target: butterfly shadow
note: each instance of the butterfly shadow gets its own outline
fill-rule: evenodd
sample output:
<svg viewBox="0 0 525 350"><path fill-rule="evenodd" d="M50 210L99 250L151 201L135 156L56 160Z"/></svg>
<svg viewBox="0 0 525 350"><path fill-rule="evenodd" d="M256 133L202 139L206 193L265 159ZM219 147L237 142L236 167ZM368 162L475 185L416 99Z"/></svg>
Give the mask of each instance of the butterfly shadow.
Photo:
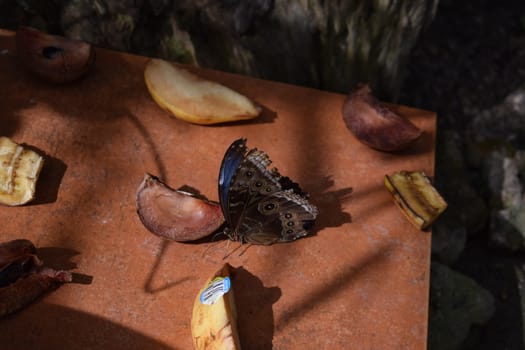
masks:
<svg viewBox="0 0 525 350"><path fill-rule="evenodd" d="M311 202L319 207L319 213L315 225L311 231L312 234L316 234L323 229L331 227L338 227L346 223L351 223L352 219L351 214L343 210L343 204L348 201L353 191L353 187L346 187L338 189L330 190L334 185L333 176L329 175L323 177L312 186L309 186L310 196Z"/></svg>
<svg viewBox="0 0 525 350"><path fill-rule="evenodd" d="M244 267L234 268L231 274L233 288L235 295L235 300L238 317L239 336L242 348L267 350L273 348L274 322L274 318L272 305L278 301L281 296L281 289L278 287L265 287L260 279L248 271Z"/></svg>

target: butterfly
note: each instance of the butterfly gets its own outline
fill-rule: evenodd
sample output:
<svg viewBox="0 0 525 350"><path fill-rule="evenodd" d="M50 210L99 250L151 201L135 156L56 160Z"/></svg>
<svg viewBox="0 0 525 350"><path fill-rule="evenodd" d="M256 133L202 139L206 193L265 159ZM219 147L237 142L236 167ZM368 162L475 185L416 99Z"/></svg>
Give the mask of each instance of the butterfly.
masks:
<svg viewBox="0 0 525 350"><path fill-rule="evenodd" d="M309 234L307 230L314 225L319 209L308 201L308 195L294 182L287 177L281 176L276 168L268 169L271 161L267 154L255 148L248 150L246 144L246 139L241 138L233 142L226 152L222 161L219 176L219 201L227 225L223 232L232 240L244 243L267 245L280 242L289 242Z"/></svg>

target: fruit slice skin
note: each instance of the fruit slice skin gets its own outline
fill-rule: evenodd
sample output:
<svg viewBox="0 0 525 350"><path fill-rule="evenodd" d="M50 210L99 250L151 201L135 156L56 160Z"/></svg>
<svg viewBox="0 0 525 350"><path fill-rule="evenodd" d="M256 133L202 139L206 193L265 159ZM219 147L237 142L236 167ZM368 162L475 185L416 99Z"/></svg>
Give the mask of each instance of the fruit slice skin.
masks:
<svg viewBox="0 0 525 350"><path fill-rule="evenodd" d="M384 184L393 197L394 201L409 220L414 226L421 230L427 229L441 214L447 207L447 203L435 188L426 174L421 171L407 172L409 171L400 171L389 175L385 175Z"/></svg>
<svg viewBox="0 0 525 350"><path fill-rule="evenodd" d="M85 75L89 71L93 65L95 60L95 50L91 45L85 42L48 34L29 27L20 27L16 33L16 41L18 56L26 68L50 83L62 84L74 81Z"/></svg>
<svg viewBox="0 0 525 350"><path fill-rule="evenodd" d="M7 137L0 137L0 204L12 206L16 206L25 204L34 198L36 185L41 170L44 162L44 158L35 152L17 144Z"/></svg>
<svg viewBox="0 0 525 350"><path fill-rule="evenodd" d="M44 263L38 258L36 248L31 241L24 239L18 239L0 243L0 318L13 313L27 306L34 301L40 296L64 283L72 281L72 274L68 271L60 271L44 266Z"/></svg>
<svg viewBox="0 0 525 350"><path fill-rule="evenodd" d="M353 92L348 95L343 105L343 119L347 127L359 141L377 150L391 152L398 151L405 148L421 136L423 132L407 119L393 111L379 101L372 93L369 85L359 85Z"/></svg>
<svg viewBox="0 0 525 350"><path fill-rule="evenodd" d="M217 230L224 222L224 218L219 204L217 203L200 199L186 192L173 189L168 186L156 177L150 174L145 174L143 180L139 186L136 199L137 211L139 217L144 225L150 232L167 239L182 242L195 240L206 237Z"/></svg>
<svg viewBox="0 0 525 350"><path fill-rule="evenodd" d="M0 288L4 287L14 282L21 277L22 277L35 268L41 265L42 263L36 254L37 254L36 247L29 240L23 239L17 239L4 243L0 243Z"/></svg>
<svg viewBox="0 0 525 350"><path fill-rule="evenodd" d="M160 107L170 112L177 118L192 123L206 125L256 118L261 112L261 108L248 98L225 86L199 77L190 72L171 63L160 59L152 59L147 63L144 73L145 83L152 97Z"/></svg>
<svg viewBox="0 0 525 350"><path fill-rule="evenodd" d="M233 292L233 288L223 295L212 305L203 304L200 299L201 293L208 287L209 283L217 277L230 277L230 272L232 268L229 264L226 264L218 271L206 282L197 295L194 302L191 323L191 328L194 348L198 350L241 350L237 327L237 318Z"/></svg>

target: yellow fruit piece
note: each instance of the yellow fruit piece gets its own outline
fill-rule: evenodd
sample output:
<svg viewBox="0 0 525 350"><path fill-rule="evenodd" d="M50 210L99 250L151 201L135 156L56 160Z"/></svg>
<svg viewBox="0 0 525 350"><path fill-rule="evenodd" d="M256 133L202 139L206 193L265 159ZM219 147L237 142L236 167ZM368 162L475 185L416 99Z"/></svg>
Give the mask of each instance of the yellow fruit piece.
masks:
<svg viewBox="0 0 525 350"><path fill-rule="evenodd" d="M226 263L221 269L210 278L199 292L194 302L191 324L191 328L194 348L198 350L236 350L240 349L240 345L237 328L237 319L233 293L230 283L230 272L231 266ZM222 295L226 286L229 286L228 291Z"/></svg>
<svg viewBox="0 0 525 350"><path fill-rule="evenodd" d="M395 202L412 224L418 228L423 230L429 227L447 207L447 203L433 186L425 173L416 171L414 172L400 171L389 175L385 175L384 182L386 187L392 195Z"/></svg>
<svg viewBox="0 0 525 350"><path fill-rule="evenodd" d="M184 69L178 67L166 61L158 59L151 59L146 65L144 76L147 87L151 95L160 107L170 112L177 118L194 124L214 124L256 118L261 112L260 107L246 97L221 84L201 78Z"/></svg>
<svg viewBox="0 0 525 350"><path fill-rule="evenodd" d="M13 206L25 204L34 198L36 183L44 162L43 157L31 150L22 147L6 137L0 137L0 204Z"/></svg>

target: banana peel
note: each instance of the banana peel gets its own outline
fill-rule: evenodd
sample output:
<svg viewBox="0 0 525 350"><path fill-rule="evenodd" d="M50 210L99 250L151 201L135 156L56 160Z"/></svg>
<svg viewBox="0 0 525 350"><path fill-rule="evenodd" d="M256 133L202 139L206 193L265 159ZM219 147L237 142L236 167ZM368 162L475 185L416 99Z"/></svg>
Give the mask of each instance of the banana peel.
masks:
<svg viewBox="0 0 525 350"><path fill-rule="evenodd" d="M396 204L414 226L421 230L427 229L441 214L447 207L447 203L435 188L426 174L421 171L407 172L409 171L399 171L389 175L385 175L384 182L385 186L391 194Z"/></svg>
<svg viewBox="0 0 525 350"><path fill-rule="evenodd" d="M12 206L22 205L32 200L35 194L36 183L44 162L43 157L37 153L22 146L5 137L0 137L0 204Z"/></svg>
<svg viewBox="0 0 525 350"><path fill-rule="evenodd" d="M237 318L233 292L231 285L230 276L231 266L226 264L210 278L199 292L194 302L191 323L191 328L194 348L198 350L241 350L237 327Z"/></svg>

